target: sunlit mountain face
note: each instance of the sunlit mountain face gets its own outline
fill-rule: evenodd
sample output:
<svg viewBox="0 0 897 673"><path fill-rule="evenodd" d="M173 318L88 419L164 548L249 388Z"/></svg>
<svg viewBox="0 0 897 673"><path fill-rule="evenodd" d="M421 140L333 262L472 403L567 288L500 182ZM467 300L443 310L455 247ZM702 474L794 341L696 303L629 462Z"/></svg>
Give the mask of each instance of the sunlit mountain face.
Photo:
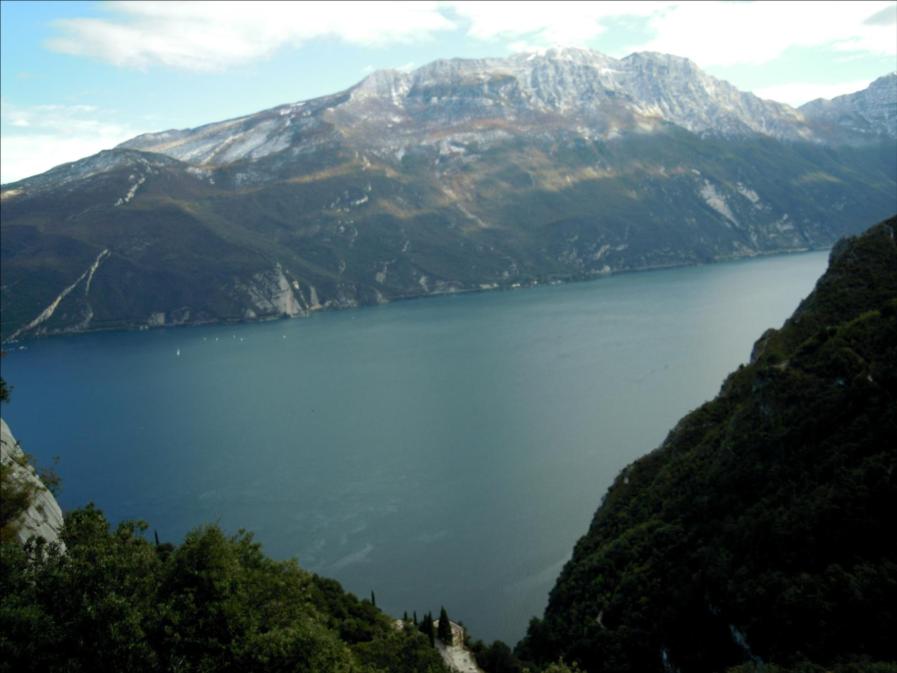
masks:
<svg viewBox="0 0 897 673"><path fill-rule="evenodd" d="M196 128L142 135L115 148L2 188L2 338L44 333L301 316L317 309L382 303L408 297L564 281L627 270L644 269L827 246L897 209L897 76L882 77L863 92L796 109L751 95L704 73L688 59L642 52L617 60L589 50L566 49L499 59L437 61L409 73L380 70L346 91Z"/></svg>

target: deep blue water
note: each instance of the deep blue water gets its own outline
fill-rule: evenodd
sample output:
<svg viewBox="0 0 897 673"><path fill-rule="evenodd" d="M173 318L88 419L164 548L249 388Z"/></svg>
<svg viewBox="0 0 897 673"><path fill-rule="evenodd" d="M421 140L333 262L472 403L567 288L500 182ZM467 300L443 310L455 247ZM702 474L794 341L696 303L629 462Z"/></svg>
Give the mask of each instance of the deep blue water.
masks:
<svg viewBox="0 0 897 673"><path fill-rule="evenodd" d="M781 325L825 268L827 253L819 252L697 267L622 275L579 284L411 301L274 323L83 335L31 341L3 359L3 375L15 388L4 414L22 445L44 465L58 455L64 509L94 501L113 519L144 518L163 540L178 541L189 528L218 521L226 530L251 529L274 557L296 556L304 567L338 579L362 597L374 589L380 606L396 615L445 608L470 627L475 638L517 641L531 616L542 612L550 587L618 470L657 445L682 414L714 396L726 374L748 358L752 342L768 327Z"/></svg>

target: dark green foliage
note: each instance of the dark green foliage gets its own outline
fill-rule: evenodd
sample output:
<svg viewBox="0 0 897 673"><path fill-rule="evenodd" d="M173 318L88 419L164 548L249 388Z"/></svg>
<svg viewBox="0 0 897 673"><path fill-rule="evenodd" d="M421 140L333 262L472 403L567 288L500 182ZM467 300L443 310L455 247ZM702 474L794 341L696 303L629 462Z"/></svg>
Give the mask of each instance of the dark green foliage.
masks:
<svg viewBox="0 0 897 673"><path fill-rule="evenodd" d="M431 645L435 645L435 639L436 633L433 624L434 621L431 613L428 613L424 615L419 625L419 629L428 639Z"/></svg>
<svg viewBox="0 0 897 673"><path fill-rule="evenodd" d="M581 673L581 669L575 664L569 665L562 660L562 661L551 663L540 672L542 673Z"/></svg>
<svg viewBox="0 0 897 673"><path fill-rule="evenodd" d="M897 496L897 222L894 218L835 248L830 267L808 299L779 332L767 333L756 347L753 361L728 377L718 397L683 418L660 448L627 467L617 478L553 590L543 619L533 621L517 652L523 659L546 663L561 658L578 662L588 671L658 673L668 666L685 673L711 673L738 666L741 673L762 660L766 671L888 670L897 659L897 542L890 513Z"/></svg>
<svg viewBox="0 0 897 673"><path fill-rule="evenodd" d="M384 638L380 638L358 646L354 650L362 664L367 666L369 670L387 673L395 671L413 671L423 673L445 673L445 668L441 658L429 642L414 629L403 629L399 631L394 631Z"/></svg>
<svg viewBox="0 0 897 673"><path fill-rule="evenodd" d="M204 527L191 532L180 546L155 545L144 538L145 524L125 523L111 531L103 515L92 506L68 515L63 533L67 553L43 544L3 544L0 568L0 671L132 672L179 671L351 672L422 671L445 673L440 658L414 630L398 630L392 621L369 604L343 592L335 582L318 578L301 570L294 561L276 562L268 559L247 532L228 538L216 527Z"/></svg>
<svg viewBox="0 0 897 673"><path fill-rule="evenodd" d="M14 477L14 467L10 464L0 464L0 491L2 495L0 499L0 542L11 542L15 540L19 528L18 523L19 517L27 511L31 505L32 500L36 492L36 486Z"/></svg>
<svg viewBox="0 0 897 673"><path fill-rule="evenodd" d="M470 647L480 668L489 673L524 673L524 667L508 645L501 641L494 641L489 647L481 641L475 641Z"/></svg>
<svg viewBox="0 0 897 673"><path fill-rule="evenodd" d="M452 645L453 641L453 636L451 624L446 609L442 606L440 612L437 629L437 636L445 645Z"/></svg>
<svg viewBox="0 0 897 673"><path fill-rule="evenodd" d="M755 663L745 664L730 669L725 673L897 673L897 663L860 661L852 663L838 664L831 667L824 667L805 662L792 667Z"/></svg>
<svg viewBox="0 0 897 673"><path fill-rule="evenodd" d="M754 358L762 356L778 362L803 342L826 328L844 321L847 306L851 317L879 309L897 294L897 276L894 272L895 259L893 249L887 245L889 227L879 227L867 235L840 240L831 250L829 269L819 280L813 293L803 301L782 330L771 330L762 337L755 349Z"/></svg>
<svg viewBox="0 0 897 673"><path fill-rule="evenodd" d="M5 465L0 465L0 490L2 490L2 498L0 498L0 542L13 541L15 534L14 523L22 513L28 509L32 495L31 490L17 481L12 479L12 467ZM10 390L4 379L0 376L0 403L9 402ZM0 353L0 358L4 354Z"/></svg>
<svg viewBox="0 0 897 673"><path fill-rule="evenodd" d="M339 582L335 580L314 575L309 590L315 604L321 607L329 627L339 633L341 639L351 644L367 642L375 638L380 629L379 618L382 614L370 602L358 600L353 597L349 601Z"/></svg>

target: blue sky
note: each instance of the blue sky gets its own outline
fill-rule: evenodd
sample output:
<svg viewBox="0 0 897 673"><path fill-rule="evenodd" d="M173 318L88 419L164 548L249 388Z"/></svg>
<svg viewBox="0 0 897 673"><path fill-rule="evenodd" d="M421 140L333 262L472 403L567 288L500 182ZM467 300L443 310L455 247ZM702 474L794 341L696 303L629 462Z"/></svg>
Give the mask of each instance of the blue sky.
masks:
<svg viewBox="0 0 897 673"><path fill-rule="evenodd" d="M341 90L378 68L412 69L438 58L499 56L556 46L590 47L618 58L643 49L688 56L706 71L758 95L796 105L820 96L826 98L864 88L874 78L897 69L897 2L563 2L275 3L201 2L42 2L0 1L0 181L6 183L88 155L143 132L195 126Z"/></svg>

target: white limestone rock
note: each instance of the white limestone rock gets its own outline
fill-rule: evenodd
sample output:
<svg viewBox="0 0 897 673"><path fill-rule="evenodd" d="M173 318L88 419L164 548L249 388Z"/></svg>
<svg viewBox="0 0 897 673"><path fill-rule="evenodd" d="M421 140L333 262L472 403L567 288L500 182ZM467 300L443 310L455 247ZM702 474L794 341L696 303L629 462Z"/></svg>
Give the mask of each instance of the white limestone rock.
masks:
<svg viewBox="0 0 897 673"><path fill-rule="evenodd" d="M42 482L17 441L16 441L4 419L0 419L0 461L5 466L11 466L13 478L20 483L28 484L36 490L30 508L20 516L17 537L19 542L23 543L33 536L42 538L50 543L58 543L64 547L59 535L63 525L62 512L54 496Z"/></svg>

